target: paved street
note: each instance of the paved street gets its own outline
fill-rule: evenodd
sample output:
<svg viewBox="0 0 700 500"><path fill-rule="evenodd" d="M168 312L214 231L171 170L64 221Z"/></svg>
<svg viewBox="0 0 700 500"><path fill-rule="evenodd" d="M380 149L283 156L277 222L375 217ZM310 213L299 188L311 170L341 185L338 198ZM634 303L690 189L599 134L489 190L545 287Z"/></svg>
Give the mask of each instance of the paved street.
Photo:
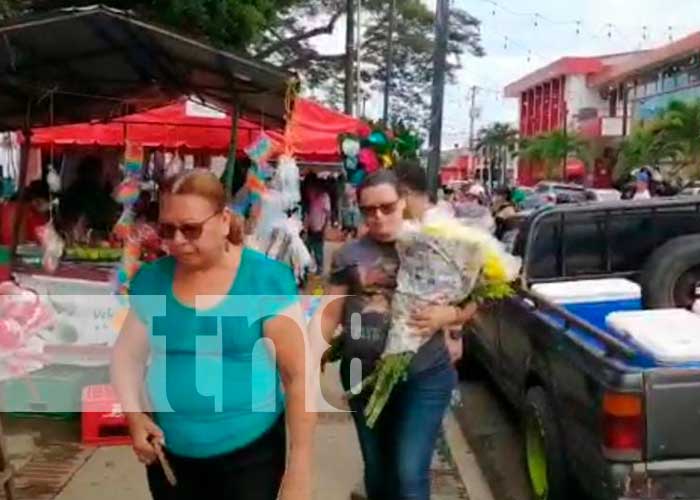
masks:
<svg viewBox="0 0 700 500"><path fill-rule="evenodd" d="M513 412L496 392L489 382L484 381L470 382L461 383L460 390L462 402L455 410L455 415L469 444L474 451L480 466L492 490L494 498L501 500L532 500L530 493L523 456L521 440L517 420Z"/></svg>
<svg viewBox="0 0 700 500"><path fill-rule="evenodd" d="M126 498L130 500L146 500L150 499L143 467L137 462L129 446L94 448L79 446L79 426L77 421L65 422L42 419L9 419L6 423L11 461L19 472L17 480L18 500L120 500ZM316 470L314 500L347 500L362 482L362 463L354 427L349 413L321 414L315 442L315 460ZM434 500L467 500L467 494L445 442L441 441L432 466L432 488ZM327 401L339 408L344 405L336 367L329 366L324 376L322 386Z"/></svg>

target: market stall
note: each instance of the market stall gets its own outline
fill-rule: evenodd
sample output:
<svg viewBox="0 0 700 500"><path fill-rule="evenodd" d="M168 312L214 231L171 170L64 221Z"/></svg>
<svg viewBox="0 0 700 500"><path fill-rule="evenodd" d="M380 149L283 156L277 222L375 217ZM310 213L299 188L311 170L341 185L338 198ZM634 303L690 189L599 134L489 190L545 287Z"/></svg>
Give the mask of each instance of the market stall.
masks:
<svg viewBox="0 0 700 500"><path fill-rule="evenodd" d="M251 61L137 19L127 13L103 7L75 8L17 19L0 27L5 49L0 52L0 131L22 130L24 137L18 183L19 199L24 200L33 128L111 119L166 105L184 95L194 95L231 113L233 131L240 129L239 118L262 121L271 126L283 128L286 112L285 102L293 83L292 75L265 64ZM33 280L33 286L52 286L49 296L100 295L92 286L103 289L111 271L98 264L87 266L54 262L46 267L47 249L45 245L42 259L44 266L31 267L29 262L13 268L13 274L20 281ZM107 332L103 323L86 328L79 318L88 315L109 317L109 304L103 310L96 300L97 310L81 310L70 303L62 306L88 334L71 334L70 329L62 330L51 340L61 347L62 333L84 346L108 349L113 331ZM12 474L7 468L6 456L0 452L0 478L6 497L12 499ZM134 181L139 171L128 167L134 163L128 143L125 158L125 176ZM13 233L12 254L27 207L21 202ZM62 349L60 363L80 362L71 358L70 349ZM127 207L130 193L123 190L120 197ZM90 292L74 284L89 284ZM235 144L239 135L231 133L231 142ZM77 275L88 278L83 283L75 279ZM43 363L57 362L46 356ZM234 173L231 164L226 178ZM47 268L54 272L47 279Z"/></svg>

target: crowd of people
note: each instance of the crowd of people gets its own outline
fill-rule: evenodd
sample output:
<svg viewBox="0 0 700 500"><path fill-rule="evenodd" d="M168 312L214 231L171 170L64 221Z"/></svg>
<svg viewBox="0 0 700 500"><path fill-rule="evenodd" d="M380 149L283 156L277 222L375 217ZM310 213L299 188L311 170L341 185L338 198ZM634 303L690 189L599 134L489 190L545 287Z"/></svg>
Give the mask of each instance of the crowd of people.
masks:
<svg viewBox="0 0 700 500"><path fill-rule="evenodd" d="M513 212L512 193L503 189L490 200L478 183L444 193L438 201L430 198L425 171L416 163L404 162L392 170L381 170L367 177L334 212L330 195L314 177L306 179L303 198L305 238L319 267L323 259L323 239L329 227L342 226L347 240L333 256L323 302L309 322L303 320L298 284L288 266L244 245L245 223L231 209L221 183L211 172L187 171L161 187L158 232L167 249L167 256L141 267L130 288L131 312L113 350L112 381L127 414L136 455L146 465L151 493L155 500L195 498L202 483L208 484L215 498L302 500L311 499L312 447L316 415L307 385L317 376L323 347L341 335L340 381L347 391L352 386L351 373L359 360L363 377L372 372L380 358L392 320L391 307L399 265L395 243L406 219L423 220L439 210L492 232L498 219ZM473 303L458 306L431 306L412 312L411 324L428 339L412 360L407 379L398 385L375 426L367 426L363 410L368 400L362 395L349 399L364 464L366 490L369 500L430 499L430 466L441 424L457 383L455 363L462 355L461 331L477 309ZM170 485L159 458L166 460L177 478L177 486ZM221 347L201 341L220 328ZM255 348L265 338L274 350Z"/></svg>

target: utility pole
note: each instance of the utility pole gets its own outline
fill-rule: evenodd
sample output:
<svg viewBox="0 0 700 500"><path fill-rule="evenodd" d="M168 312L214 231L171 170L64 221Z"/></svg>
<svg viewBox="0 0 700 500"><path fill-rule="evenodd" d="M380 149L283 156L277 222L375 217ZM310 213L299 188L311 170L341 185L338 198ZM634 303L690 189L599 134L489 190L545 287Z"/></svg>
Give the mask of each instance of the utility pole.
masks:
<svg viewBox="0 0 700 500"><path fill-rule="evenodd" d="M469 131L469 145L470 153L473 153L475 147L474 140L474 129L476 114L475 106L476 102L476 95L479 88L475 85L470 88L471 95L470 102L470 109L469 116L470 120Z"/></svg>
<svg viewBox="0 0 700 500"><path fill-rule="evenodd" d="M345 76L344 87L344 112L348 115L353 115L354 91L354 66L355 52L354 43L355 25L354 0L346 0L346 33L344 78Z"/></svg>
<svg viewBox="0 0 700 500"><path fill-rule="evenodd" d="M435 19L435 44L433 56L433 73L429 143L428 172L428 182L431 195L435 200L439 183L439 177L441 157L442 122L444 99L444 91L446 67L446 57L448 42L449 0L438 0Z"/></svg>
<svg viewBox="0 0 700 500"><path fill-rule="evenodd" d="M355 51L356 55L355 67L356 75L356 86L355 90L356 98L356 115L360 117L362 108L362 92L361 69L362 47L362 0L357 0L357 12L356 35L356 47Z"/></svg>
<svg viewBox="0 0 700 500"><path fill-rule="evenodd" d="M389 30L386 54L386 73L384 95L383 119L385 126L389 127L389 107L390 91L393 69L393 40L395 28L396 16L396 0L391 0L389 15Z"/></svg>

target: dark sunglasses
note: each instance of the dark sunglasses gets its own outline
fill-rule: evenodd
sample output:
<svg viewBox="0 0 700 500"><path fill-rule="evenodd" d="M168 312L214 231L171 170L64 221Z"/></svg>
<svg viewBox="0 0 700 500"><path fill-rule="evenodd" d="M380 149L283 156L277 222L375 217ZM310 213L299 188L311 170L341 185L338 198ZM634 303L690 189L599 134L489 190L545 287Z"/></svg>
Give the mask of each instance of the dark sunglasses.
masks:
<svg viewBox="0 0 700 500"><path fill-rule="evenodd" d="M202 221L194 223L186 223L181 225L177 225L168 223L160 223L158 226L158 235L164 240L173 240L178 232L178 230L187 241L196 241L201 237L204 226L207 222L220 213L222 211L217 211Z"/></svg>
<svg viewBox="0 0 700 500"><path fill-rule="evenodd" d="M372 217L376 216L378 210L382 215L391 215L396 211L399 200L393 202L375 205L362 205L359 207L361 212L364 217Z"/></svg>

